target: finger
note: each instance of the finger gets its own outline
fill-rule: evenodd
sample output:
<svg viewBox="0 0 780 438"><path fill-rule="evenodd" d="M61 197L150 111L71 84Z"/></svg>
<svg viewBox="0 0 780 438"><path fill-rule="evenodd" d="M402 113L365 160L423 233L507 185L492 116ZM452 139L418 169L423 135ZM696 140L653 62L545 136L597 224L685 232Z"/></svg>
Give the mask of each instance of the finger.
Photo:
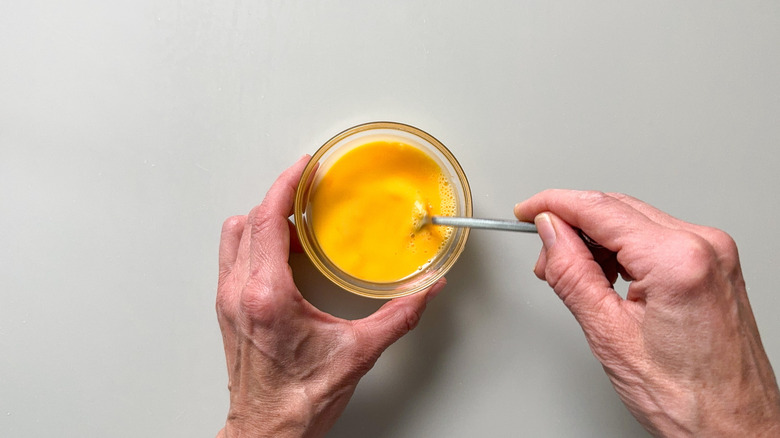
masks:
<svg viewBox="0 0 780 438"><path fill-rule="evenodd" d="M609 195L618 199L640 212L652 220L671 229L693 232L709 242L720 256L725 259L725 262L730 266L737 262L734 258L738 257L735 243L729 235L718 229L711 227L689 223L668 214L640 200L628 195L617 193L610 193Z"/></svg>
<svg viewBox="0 0 780 438"><path fill-rule="evenodd" d="M609 325L609 320L620 315L615 315L619 308L622 300L612 287L612 284L605 275L602 269L574 229L560 218L550 213L542 213L535 220L546 254L546 261L544 276L546 280L582 326L586 333L602 330L605 325Z"/></svg>
<svg viewBox="0 0 780 438"><path fill-rule="evenodd" d="M541 280L545 281L545 274L544 274L546 267L546 252L544 248L542 248L539 255L536 263L533 270L535 275Z"/></svg>
<svg viewBox="0 0 780 438"><path fill-rule="evenodd" d="M657 253L658 243L668 236L673 230L655 222L626 203L603 193L590 191L546 190L515 206L515 215L521 220L528 220L545 211L551 212L572 226L578 228L605 248L617 254L617 261L633 279L642 279L652 269L653 265L647 255Z"/></svg>
<svg viewBox="0 0 780 438"><path fill-rule="evenodd" d="M439 293L443 290L447 283L447 279L444 277L442 277L433 285L429 288L427 292L424 292L425 296L426 304L433 300Z"/></svg>
<svg viewBox="0 0 780 438"><path fill-rule="evenodd" d="M241 239L246 221L246 216L234 216L227 219L223 224L220 241L219 252L219 271L216 304L217 313L220 325L223 329L228 326L226 321L231 319L234 309L234 305L238 291L234 288L225 286L229 277L234 270L241 244ZM226 339L226 348L228 348Z"/></svg>
<svg viewBox="0 0 780 438"><path fill-rule="evenodd" d="M358 342L370 351L372 357L377 357L388 347L417 326L427 303L441 291L446 284L446 280L442 278L426 291L394 299L386 303L371 315L356 322Z"/></svg>
<svg viewBox="0 0 780 438"><path fill-rule="evenodd" d="M288 263L290 244L290 231L287 219L293 206L296 189L304 168L309 160L309 156L304 156L293 165L282 173L273 184L260 205L252 209L247 219L248 239L250 267L254 270L255 267L266 265L270 268L280 268Z"/></svg>
<svg viewBox="0 0 780 438"><path fill-rule="evenodd" d="M219 275L221 280L231 270L236 260L238 254L241 238L246 221L246 216L234 216L225 220L222 227L219 249Z"/></svg>
<svg viewBox="0 0 780 438"><path fill-rule="evenodd" d="M623 280L627 282L631 282L635 280L619 262L617 265L618 272L620 276Z"/></svg>
<svg viewBox="0 0 780 438"><path fill-rule="evenodd" d="M589 191L547 190L536 195L527 200L516 205L514 211L518 219L522 221L530 221L543 212L553 212L564 221L574 227L579 228L598 243L614 252L618 252L624 243L626 236L637 235L651 235L659 225L629 205L601 192Z"/></svg>
<svg viewBox="0 0 780 438"><path fill-rule="evenodd" d="M605 276L612 285L616 282L619 274L623 275L625 280L628 276L624 269L617 261L617 257L616 253L610 251L605 248L601 247L596 248L588 246L588 248L596 262L600 265ZM533 271L540 280L545 280L546 258L546 251L542 248Z"/></svg>
<svg viewBox="0 0 780 438"><path fill-rule="evenodd" d="M607 193L606 195L614 198L628 205L653 221L669 228L676 229L680 229L684 228L688 225L691 225L664 212L632 196L620 193Z"/></svg>

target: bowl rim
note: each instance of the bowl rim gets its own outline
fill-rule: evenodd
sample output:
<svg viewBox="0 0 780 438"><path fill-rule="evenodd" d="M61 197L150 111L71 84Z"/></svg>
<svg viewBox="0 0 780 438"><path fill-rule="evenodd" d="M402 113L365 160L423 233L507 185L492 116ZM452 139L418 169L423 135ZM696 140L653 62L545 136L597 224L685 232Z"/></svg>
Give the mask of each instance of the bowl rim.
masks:
<svg viewBox="0 0 780 438"><path fill-rule="evenodd" d="M472 217L473 204L470 186L466 175L457 159L448 148L432 135L414 126L399 122L385 121L374 121L359 124L343 130L326 141L311 157L306 165L296 188L294 204L294 220L299 241L308 257L319 271L328 279L343 289L355 294L376 299L389 299L413 294L427 289L447 273L459 258L465 247L469 234L469 228L458 229L452 236L457 238L449 255L435 272L419 278L417 273L393 282L371 282L353 277L342 271L343 275L355 279L359 284L347 280L331 270L321 258L326 256L317 252L306 231L304 214L306 209L304 199L312 182L321 158L333 147L349 137L362 132L374 130L390 130L401 131L420 138L434 147L454 170L462 188L464 203L462 215ZM377 293L378 289L371 289L370 284L380 284L387 287L398 286L396 292L386 293ZM411 287L403 288L402 286L412 280L416 280Z"/></svg>

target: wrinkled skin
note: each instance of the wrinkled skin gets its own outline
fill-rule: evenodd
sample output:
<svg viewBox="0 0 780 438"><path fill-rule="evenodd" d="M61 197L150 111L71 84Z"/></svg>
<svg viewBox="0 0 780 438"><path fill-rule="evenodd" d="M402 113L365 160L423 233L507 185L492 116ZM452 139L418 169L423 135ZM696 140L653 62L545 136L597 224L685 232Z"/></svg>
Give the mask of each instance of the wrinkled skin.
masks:
<svg viewBox="0 0 780 438"><path fill-rule="evenodd" d="M294 283L291 269L288 263L290 245L298 246L293 226L288 219L292 211L295 188L308 159L303 157L276 180L263 201L246 216L231 217L224 222L219 249L219 277L216 308L223 339L229 379L230 407L225 427L218 434L222 437L316 437L324 435L344 409L361 377L369 371L386 348L416 326L427 303L446 283L442 280L426 291L389 301L369 317L354 321L340 319L316 309L303 298Z"/></svg>
<svg viewBox="0 0 780 438"><path fill-rule="evenodd" d="M543 192L515 206L515 214L521 221L535 221L544 244L534 270L539 278L548 282L580 324L593 353L601 363L621 399L641 424L655 436L749 437L780 436L780 397L774 373L763 348L747 295L735 242L725 233L716 229L685 223L627 195L555 190ZM620 273L630 284L625 300L614 291L613 285ZM589 250L573 227L578 228L602 245L602 249Z"/></svg>

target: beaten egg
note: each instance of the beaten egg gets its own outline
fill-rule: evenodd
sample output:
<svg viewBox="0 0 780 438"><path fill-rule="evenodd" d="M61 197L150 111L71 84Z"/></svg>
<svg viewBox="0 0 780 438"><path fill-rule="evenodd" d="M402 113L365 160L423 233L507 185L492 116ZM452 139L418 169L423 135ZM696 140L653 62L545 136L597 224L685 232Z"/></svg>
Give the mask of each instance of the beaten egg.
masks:
<svg viewBox="0 0 780 438"><path fill-rule="evenodd" d="M452 185L436 161L417 147L395 140L379 140L360 145L348 151L334 162L313 189L310 200L312 230L321 249L334 265L351 276L370 282L393 282L411 276L432 262L445 247L452 234L452 228L421 224L423 215L453 216L456 212L456 199Z"/></svg>

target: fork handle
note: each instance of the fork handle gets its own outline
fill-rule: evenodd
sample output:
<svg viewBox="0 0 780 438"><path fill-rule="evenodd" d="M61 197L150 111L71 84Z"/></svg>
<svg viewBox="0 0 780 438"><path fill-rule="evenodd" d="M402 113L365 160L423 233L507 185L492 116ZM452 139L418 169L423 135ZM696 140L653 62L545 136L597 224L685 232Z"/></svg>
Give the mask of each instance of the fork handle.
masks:
<svg viewBox="0 0 780 438"><path fill-rule="evenodd" d="M515 220L493 219L462 217L438 216L434 216L430 218L432 224L437 225L486 229L510 231L533 233L537 233L537 229L535 225L531 223L522 222Z"/></svg>

